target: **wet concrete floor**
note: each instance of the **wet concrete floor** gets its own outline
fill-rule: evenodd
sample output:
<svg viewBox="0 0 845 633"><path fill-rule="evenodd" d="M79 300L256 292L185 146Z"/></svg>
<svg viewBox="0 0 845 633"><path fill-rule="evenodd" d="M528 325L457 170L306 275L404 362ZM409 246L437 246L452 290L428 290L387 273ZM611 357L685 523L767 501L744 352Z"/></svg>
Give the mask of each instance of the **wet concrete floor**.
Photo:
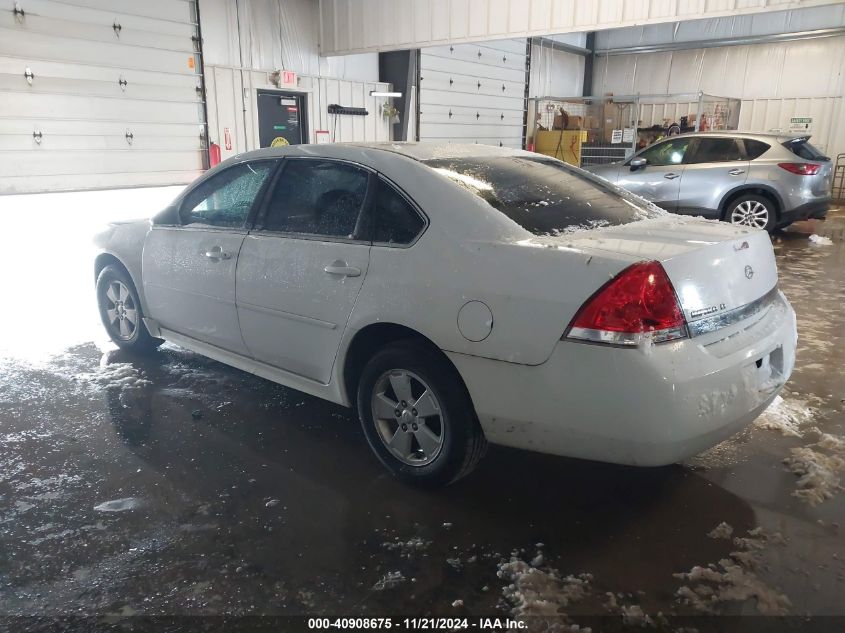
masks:
<svg viewBox="0 0 845 633"><path fill-rule="evenodd" d="M783 289L799 314L798 364L773 424L757 425L686 464L657 469L624 468L492 447L475 474L447 489L435 492L412 489L390 479L370 452L351 412L168 345L142 359L106 345L93 306L89 253L80 248L80 263L52 270L44 263L3 272L8 289L2 311L32 315L3 330L0 358L0 615L110 614L129 615L241 614L515 616L559 611L575 622L606 614L631 624L666 623L683 614L738 614L845 615L845 494L836 486L845 458L836 440L845 434L845 211L824 222L805 222L774 238ZM794 496L800 481L783 459L801 457L813 476L802 483L811 495ZM57 284L76 299L73 305L50 304L49 288ZM811 232L831 237L832 245L808 241Z"/></svg>

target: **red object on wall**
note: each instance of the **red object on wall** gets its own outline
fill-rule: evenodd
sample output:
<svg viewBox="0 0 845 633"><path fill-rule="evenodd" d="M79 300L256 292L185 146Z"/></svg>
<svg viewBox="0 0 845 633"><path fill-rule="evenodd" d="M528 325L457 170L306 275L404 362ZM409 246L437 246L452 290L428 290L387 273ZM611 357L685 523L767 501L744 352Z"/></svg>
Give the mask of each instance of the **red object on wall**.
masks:
<svg viewBox="0 0 845 633"><path fill-rule="evenodd" d="M224 144L226 150L232 150L232 141L230 131L227 126L224 130Z"/></svg>
<svg viewBox="0 0 845 633"><path fill-rule="evenodd" d="M219 145L215 143L211 143L209 149L209 153L210 167L213 167L217 165L221 162L221 149Z"/></svg>

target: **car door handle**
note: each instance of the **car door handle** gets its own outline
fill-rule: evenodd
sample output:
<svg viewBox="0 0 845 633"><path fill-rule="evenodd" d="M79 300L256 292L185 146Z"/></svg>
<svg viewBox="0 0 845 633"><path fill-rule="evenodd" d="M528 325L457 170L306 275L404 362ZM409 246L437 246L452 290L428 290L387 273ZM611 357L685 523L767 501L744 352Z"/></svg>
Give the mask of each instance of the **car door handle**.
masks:
<svg viewBox="0 0 845 633"><path fill-rule="evenodd" d="M671 180L680 177L680 174L674 173L675 172L671 172L664 175L664 178Z"/></svg>
<svg viewBox="0 0 845 633"><path fill-rule="evenodd" d="M214 260L227 260L231 258L231 254L222 250L220 246L216 246L205 252L205 257Z"/></svg>
<svg viewBox="0 0 845 633"><path fill-rule="evenodd" d="M734 176L743 174L746 171L743 169L736 168L729 170L729 174Z"/></svg>
<svg viewBox="0 0 845 633"><path fill-rule="evenodd" d="M348 266L347 263L341 260L337 260L324 268L324 271L329 274L350 277L356 277L361 275L361 269L353 266Z"/></svg>

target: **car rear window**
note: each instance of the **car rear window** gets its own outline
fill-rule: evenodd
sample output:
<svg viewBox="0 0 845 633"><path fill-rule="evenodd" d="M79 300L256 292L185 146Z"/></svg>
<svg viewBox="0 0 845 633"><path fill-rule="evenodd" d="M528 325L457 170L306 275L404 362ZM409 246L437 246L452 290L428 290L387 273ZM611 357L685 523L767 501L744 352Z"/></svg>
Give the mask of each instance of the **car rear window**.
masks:
<svg viewBox="0 0 845 633"><path fill-rule="evenodd" d="M566 234L581 229L624 224L662 214L657 208L644 200L611 185L604 180L556 160L530 157L513 156L509 157L478 157L428 160L424 163L481 198L491 206L525 229L538 236Z"/></svg>
<svg viewBox="0 0 845 633"><path fill-rule="evenodd" d="M829 159L810 143L802 140L796 141L788 141L782 144L794 154L804 159L809 160L821 161Z"/></svg>

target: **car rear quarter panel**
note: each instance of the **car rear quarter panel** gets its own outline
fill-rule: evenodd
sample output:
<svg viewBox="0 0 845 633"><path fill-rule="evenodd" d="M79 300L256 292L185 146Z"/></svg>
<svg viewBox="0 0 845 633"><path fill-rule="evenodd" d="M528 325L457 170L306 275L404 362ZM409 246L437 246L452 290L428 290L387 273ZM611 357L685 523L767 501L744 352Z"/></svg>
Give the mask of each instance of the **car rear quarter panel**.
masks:
<svg viewBox="0 0 845 633"><path fill-rule="evenodd" d="M432 221L430 228L417 244L407 249L373 246L370 267L350 320L350 330L354 332L372 323L389 322L405 326L423 334L444 350L519 364L539 365L548 359L576 311L595 291L627 265L627 261L612 254L593 257L581 250L564 246L549 247L515 242L496 242L454 239L448 224ZM458 325L458 312L470 301L484 302L492 314L492 330L484 340L472 341L462 335Z"/></svg>

